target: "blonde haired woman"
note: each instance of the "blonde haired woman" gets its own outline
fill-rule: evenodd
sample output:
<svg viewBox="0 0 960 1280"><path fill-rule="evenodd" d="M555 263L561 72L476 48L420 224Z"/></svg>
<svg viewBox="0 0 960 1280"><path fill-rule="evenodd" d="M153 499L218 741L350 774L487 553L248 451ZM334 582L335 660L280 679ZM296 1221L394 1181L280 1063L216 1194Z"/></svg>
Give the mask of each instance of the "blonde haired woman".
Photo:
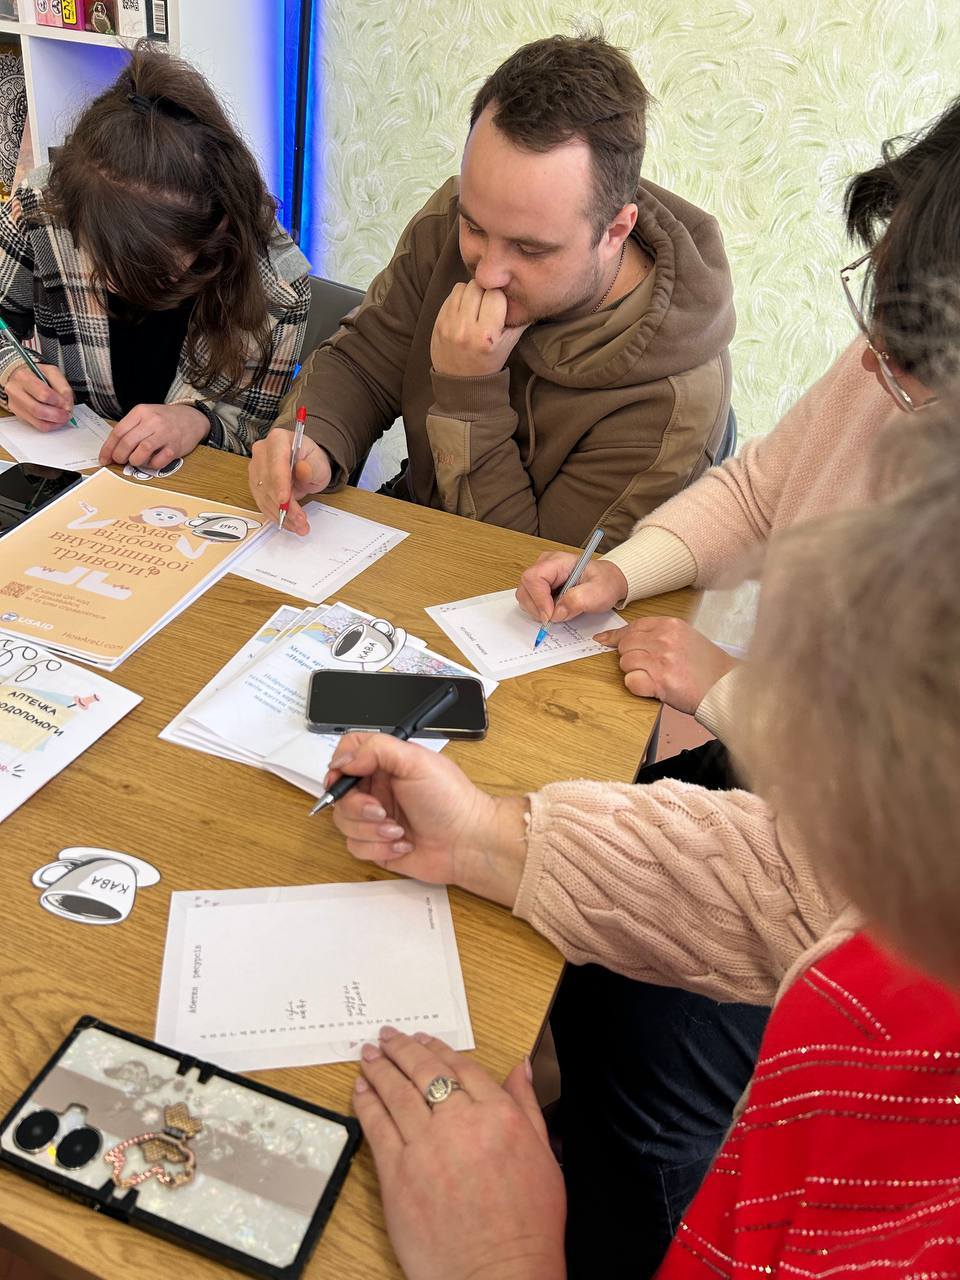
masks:
<svg viewBox="0 0 960 1280"><path fill-rule="evenodd" d="M924 423L899 456L917 478L898 498L783 534L772 549L754 648L738 688L737 759L758 794L730 792L742 826L699 824L684 783L663 783L655 813L647 789L579 781L554 784L529 797L494 799L475 788L451 761L394 739L351 735L340 743L338 766L365 779L334 811L354 855L432 882L454 883L513 907L576 964L594 958L634 978L686 987L723 1000L776 1001L751 1083L737 1119L657 1273L663 1280L774 1275L797 1278L852 1276L901 1280L955 1276L960 1255L960 1172L956 1152L960 1089L960 887L955 843L960 821L960 598L951 549L960 546L960 435L956 411ZM557 1280L564 1275L564 1188L523 1066L501 1088L472 1061L429 1037L384 1029L378 1044L365 1047L354 1102L376 1158L390 1236L410 1280ZM769 826L772 805L781 842L763 850L742 839L742 828ZM597 1266L595 1275L636 1275L634 1253L626 1249L613 1272ZM644 1206L638 1197L628 1230L640 1237ZM654 818L662 835L652 852L649 831ZM579 1029L589 1047L595 1028Z"/></svg>

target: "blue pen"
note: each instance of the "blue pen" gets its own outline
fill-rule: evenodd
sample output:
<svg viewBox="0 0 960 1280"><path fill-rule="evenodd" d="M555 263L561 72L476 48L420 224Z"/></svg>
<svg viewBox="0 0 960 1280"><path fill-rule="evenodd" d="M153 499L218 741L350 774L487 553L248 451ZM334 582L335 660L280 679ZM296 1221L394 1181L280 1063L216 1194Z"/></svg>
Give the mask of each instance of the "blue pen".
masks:
<svg viewBox="0 0 960 1280"><path fill-rule="evenodd" d="M35 376L46 385L52 389L50 382L41 371L25 347L19 342L7 323L0 316L0 335L4 335L16 350ZM78 424L74 416L70 416L69 423L72 427L77 428Z"/></svg>
<svg viewBox="0 0 960 1280"><path fill-rule="evenodd" d="M568 590L576 586L580 579L590 559L604 537L604 532L602 528L597 528L591 535L571 573L563 585L555 599L555 606L559 604ZM548 634L546 625L541 625L536 636L534 647L537 648Z"/></svg>

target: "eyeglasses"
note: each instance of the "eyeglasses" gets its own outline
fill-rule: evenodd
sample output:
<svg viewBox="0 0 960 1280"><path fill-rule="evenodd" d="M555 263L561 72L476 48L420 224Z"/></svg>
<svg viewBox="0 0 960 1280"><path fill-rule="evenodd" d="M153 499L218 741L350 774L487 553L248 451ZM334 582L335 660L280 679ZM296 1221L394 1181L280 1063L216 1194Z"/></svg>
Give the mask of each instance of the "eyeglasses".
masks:
<svg viewBox="0 0 960 1280"><path fill-rule="evenodd" d="M871 250L851 264L841 269L840 276L845 295L854 319L864 338L869 349L876 359L885 385L900 408L909 413L919 412L936 403L938 397L932 396L918 404L903 386L891 367L889 355L877 347L873 341L859 305L854 296L849 283L852 274L869 261L872 255Z"/></svg>

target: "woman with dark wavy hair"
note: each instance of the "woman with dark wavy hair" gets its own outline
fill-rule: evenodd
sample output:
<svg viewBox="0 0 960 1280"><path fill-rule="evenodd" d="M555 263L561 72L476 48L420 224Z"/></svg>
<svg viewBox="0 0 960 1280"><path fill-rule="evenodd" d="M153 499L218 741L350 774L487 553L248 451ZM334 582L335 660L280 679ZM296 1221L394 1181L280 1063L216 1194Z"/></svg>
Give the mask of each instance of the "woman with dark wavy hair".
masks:
<svg viewBox="0 0 960 1280"><path fill-rule="evenodd" d="M245 454L273 420L299 357L309 305L308 263L280 226L256 161L202 75L187 64L141 42L115 83L86 108L50 165L30 173L0 212L0 313L20 340L33 339L48 386L33 374L13 347L0 347L0 386L11 412L41 431L65 424L77 400L118 423L102 448L101 461L159 468L202 443Z"/></svg>

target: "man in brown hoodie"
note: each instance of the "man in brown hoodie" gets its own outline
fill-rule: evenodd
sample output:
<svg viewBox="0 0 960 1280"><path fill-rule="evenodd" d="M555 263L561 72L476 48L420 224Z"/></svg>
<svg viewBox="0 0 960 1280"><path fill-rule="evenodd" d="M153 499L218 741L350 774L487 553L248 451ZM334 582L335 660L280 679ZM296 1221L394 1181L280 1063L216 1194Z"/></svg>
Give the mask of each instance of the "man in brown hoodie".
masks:
<svg viewBox="0 0 960 1280"><path fill-rule="evenodd" d="M476 95L459 179L449 179L410 221L389 264L336 334L308 357L269 435L252 449L251 492L268 518L291 498L286 527L299 534L309 527L297 498L341 484L400 413L404 421L409 461L388 490L397 497L567 543L580 544L598 523L606 530L606 550L627 538L635 522L708 468L724 433L730 398L728 345L734 330L731 279L715 219L640 177L648 96L627 56L600 39L554 36L522 47L489 78ZM307 406L307 432L290 493L290 429L299 404Z"/></svg>

